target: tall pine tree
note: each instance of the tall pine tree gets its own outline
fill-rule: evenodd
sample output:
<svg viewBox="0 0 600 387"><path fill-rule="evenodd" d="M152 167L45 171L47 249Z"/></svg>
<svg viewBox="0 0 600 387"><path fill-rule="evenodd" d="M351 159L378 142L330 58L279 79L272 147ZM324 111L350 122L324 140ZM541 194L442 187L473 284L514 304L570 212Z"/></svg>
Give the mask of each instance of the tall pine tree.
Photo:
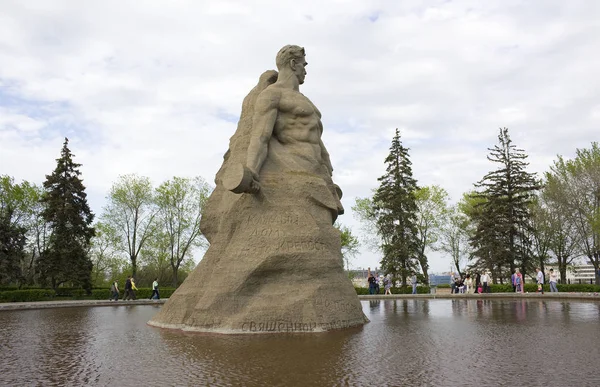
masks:
<svg viewBox="0 0 600 387"><path fill-rule="evenodd" d="M41 255L38 264L41 280L49 281L54 289L65 282L75 286L91 290L91 281L92 263L89 255L90 241L95 233L94 229L91 225L94 217L87 202L85 188L80 178L81 172L77 169L82 165L73 162L73 155L68 147L68 140L66 137L56 168L51 175L47 175L43 185L45 192L41 200L45 206L42 216L48 223L52 231L47 252Z"/></svg>
<svg viewBox="0 0 600 387"><path fill-rule="evenodd" d="M411 162L409 158L408 149L403 146L401 142L399 130L396 129L389 154L385 160L387 165L386 174L379 178L380 185L377 189L373 198L373 202L378 232L383 241L382 249L383 255L381 266L384 272L392 274L394 279L402 278L402 284L406 286L406 280L411 271L416 269L417 245L416 215L417 211L415 192L418 188L416 181L412 175Z"/></svg>
<svg viewBox="0 0 600 387"><path fill-rule="evenodd" d="M483 200L479 219L475 219L477 223L477 231L471 241L480 265L492 271L493 278L504 278L511 275L505 269L512 271L519 265L523 274L532 269L532 255L528 235L531 231L531 209L536 193L540 186L534 174L526 171L528 164L525 160L527 156L523 149L516 148L509 136L507 128L501 128L498 137L499 144L489 149L488 160L498 164L498 169L487 173L476 186L481 189L478 194Z"/></svg>

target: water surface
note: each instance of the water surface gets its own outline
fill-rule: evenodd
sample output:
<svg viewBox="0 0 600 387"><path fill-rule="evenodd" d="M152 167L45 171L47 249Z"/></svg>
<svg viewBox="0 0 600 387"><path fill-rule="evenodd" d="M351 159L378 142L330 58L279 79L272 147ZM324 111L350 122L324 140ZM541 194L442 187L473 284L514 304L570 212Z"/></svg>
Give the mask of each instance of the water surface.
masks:
<svg viewBox="0 0 600 387"><path fill-rule="evenodd" d="M363 327L316 334L247 335L214 335L188 334L151 327L145 324L161 306L126 306L54 309L0 312L0 386L78 386L87 385L108 386L185 386L200 385L223 386L418 386L422 385L457 386L560 386L600 386L600 303L532 300L420 300L362 301L363 308L371 322Z"/></svg>

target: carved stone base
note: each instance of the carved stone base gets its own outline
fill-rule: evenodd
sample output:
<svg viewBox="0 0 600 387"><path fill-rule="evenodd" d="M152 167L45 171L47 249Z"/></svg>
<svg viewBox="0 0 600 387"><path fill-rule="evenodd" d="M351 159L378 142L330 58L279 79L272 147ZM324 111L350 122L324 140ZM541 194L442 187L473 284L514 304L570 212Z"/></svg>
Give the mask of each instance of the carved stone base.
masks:
<svg viewBox="0 0 600 387"><path fill-rule="evenodd" d="M273 179L259 195L244 194L231 196L236 201L228 213L222 213L220 230L201 262L149 323L153 326L203 332L235 333L319 332L361 325L368 321L363 312L354 288L343 270L339 231L332 226L332 212L308 199L303 204L294 199L294 205L286 205L286 201L293 199L299 187L286 187L282 179ZM320 190L305 180L303 188L312 191Z"/></svg>

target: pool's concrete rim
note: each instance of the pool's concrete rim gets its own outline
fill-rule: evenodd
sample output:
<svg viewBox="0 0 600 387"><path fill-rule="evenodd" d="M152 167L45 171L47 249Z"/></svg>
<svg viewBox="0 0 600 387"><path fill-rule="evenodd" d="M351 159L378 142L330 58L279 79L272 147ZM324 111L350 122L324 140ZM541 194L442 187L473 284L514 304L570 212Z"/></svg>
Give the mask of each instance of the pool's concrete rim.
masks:
<svg viewBox="0 0 600 387"><path fill-rule="evenodd" d="M556 293L547 292L543 293L497 293L475 294L452 294L448 293L444 294L409 294L375 295L358 295L359 299L364 300L408 299L527 299L550 300L585 300L600 301L600 293Z"/></svg>
<svg viewBox="0 0 600 387"><path fill-rule="evenodd" d="M103 307L110 306L115 307L141 305L160 305L165 303L167 299L154 300L142 299L136 300L121 300L117 301L99 300L70 300L50 301L28 302L18 302L0 303L0 311L17 310L47 309L52 308L86 307Z"/></svg>
<svg viewBox="0 0 600 387"><path fill-rule="evenodd" d="M499 293L477 294L415 294L369 295L358 295L359 300L395 300L412 299L416 300L421 299L478 299L482 300L499 299L554 300L578 300L595 301L600 302L600 293L546 293L542 294L538 293ZM142 300L136 300L125 301L89 300L71 300L51 301L29 302L20 302L0 303L0 311L45 309L52 308L85 307L105 307L109 306L116 307L142 305L162 305L169 299L151 300L146 299Z"/></svg>

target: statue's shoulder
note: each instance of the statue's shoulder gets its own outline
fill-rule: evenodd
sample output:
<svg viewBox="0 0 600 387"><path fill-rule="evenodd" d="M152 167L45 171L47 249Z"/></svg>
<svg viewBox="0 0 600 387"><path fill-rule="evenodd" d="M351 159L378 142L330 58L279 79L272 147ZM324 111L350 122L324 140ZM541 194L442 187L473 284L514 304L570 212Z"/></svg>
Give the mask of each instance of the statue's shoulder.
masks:
<svg viewBox="0 0 600 387"><path fill-rule="evenodd" d="M255 109L260 111L265 109L278 107L283 94L283 88L276 84L272 84L267 87L261 91L257 98Z"/></svg>
<svg viewBox="0 0 600 387"><path fill-rule="evenodd" d="M259 95L259 97L263 96L264 97L274 97L272 96L280 97L282 93L285 90L279 84L275 83L266 87Z"/></svg>

